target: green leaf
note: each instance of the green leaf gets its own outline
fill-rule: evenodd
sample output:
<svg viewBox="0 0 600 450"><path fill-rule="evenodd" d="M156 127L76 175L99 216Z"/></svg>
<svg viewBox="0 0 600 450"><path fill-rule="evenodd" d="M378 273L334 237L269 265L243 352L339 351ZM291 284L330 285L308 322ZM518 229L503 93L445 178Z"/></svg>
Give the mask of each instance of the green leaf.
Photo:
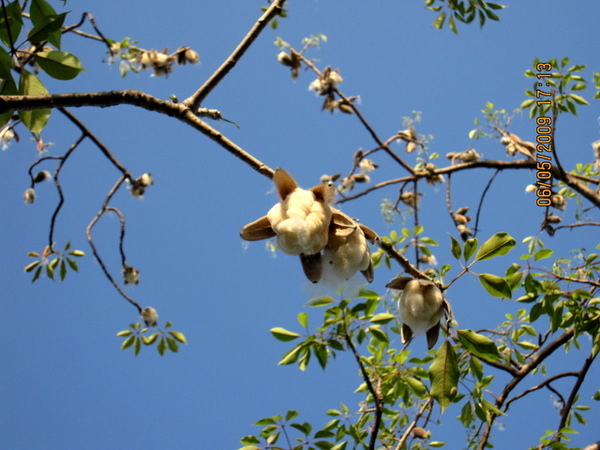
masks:
<svg viewBox="0 0 600 450"><path fill-rule="evenodd" d="M461 246L459 242L452 236L450 236L451 242L451 252L455 259L459 260L462 252Z"/></svg>
<svg viewBox="0 0 600 450"><path fill-rule="evenodd" d="M484 273L479 275L479 280L481 284L486 290L489 294L495 297L506 298L512 298L512 293L509 285L507 281L500 277L490 274Z"/></svg>
<svg viewBox="0 0 600 450"><path fill-rule="evenodd" d="M437 29L441 29L443 26L446 16L446 12L441 12L434 21L432 25L433 27Z"/></svg>
<svg viewBox="0 0 600 450"><path fill-rule="evenodd" d="M116 335L119 337L125 337L129 336L135 332L132 330L124 330L119 332Z"/></svg>
<svg viewBox="0 0 600 450"><path fill-rule="evenodd" d="M422 398L426 395L427 391L427 389L424 383L420 380L414 377L407 377L402 381L405 381L407 385L408 384L411 389L418 397Z"/></svg>
<svg viewBox="0 0 600 450"><path fill-rule="evenodd" d="M16 0L6 5L2 14L0 12L0 38L7 47L18 45L17 40L23 24L21 7L18 0ZM7 23L6 19L8 19L8 27Z"/></svg>
<svg viewBox="0 0 600 450"><path fill-rule="evenodd" d="M61 45L61 28L65 20L67 13L60 13L62 14L45 16L28 34L28 40L34 44L38 44L47 41L59 49Z"/></svg>
<svg viewBox="0 0 600 450"><path fill-rule="evenodd" d="M67 270L65 262L63 258L61 258L60 263L60 280L63 281L64 281L65 278L67 273Z"/></svg>
<svg viewBox="0 0 600 450"><path fill-rule="evenodd" d="M175 339L180 342L186 344L187 344L187 341L184 334L180 332L176 331L169 331L168 333Z"/></svg>
<svg viewBox="0 0 600 450"><path fill-rule="evenodd" d="M38 110L23 111L19 111L18 114L20 118L25 125L31 132L39 134L45 126L51 113L51 109L36 109ZM32 73L22 68L19 85L19 93L23 95L44 95L49 93L39 79Z"/></svg>
<svg viewBox="0 0 600 450"><path fill-rule="evenodd" d="M440 406L442 412L449 406L456 395L459 376L459 369L456 354L448 341L445 341L436 352L433 362L429 369L429 375L431 382L431 394Z"/></svg>
<svg viewBox="0 0 600 450"><path fill-rule="evenodd" d="M168 347L172 352L177 353L179 349L179 347L176 340L170 337L166 337L166 339Z"/></svg>
<svg viewBox="0 0 600 450"><path fill-rule="evenodd" d="M32 278L32 283L36 281L41 275L43 267L41 264L36 270L33 277Z"/></svg>
<svg viewBox="0 0 600 450"><path fill-rule="evenodd" d="M133 335L131 336L130 336L123 342L121 346L121 350L127 349L133 345L135 340L135 336Z"/></svg>
<svg viewBox="0 0 600 450"><path fill-rule="evenodd" d="M45 0L32 0L30 8L30 14L31 20L34 26L41 24L47 17L51 16L56 15L56 10Z"/></svg>
<svg viewBox="0 0 600 450"><path fill-rule="evenodd" d="M166 341L164 338L160 340L157 346L157 350L160 355L163 356L166 351L167 346Z"/></svg>
<svg viewBox="0 0 600 450"><path fill-rule="evenodd" d="M463 347L468 351L474 355L489 361L496 361L501 358L498 349L493 341L485 336L475 333L473 330L468 329L464 330L457 330L458 339Z"/></svg>
<svg viewBox="0 0 600 450"><path fill-rule="evenodd" d="M74 260L70 258L66 258L68 265L69 263L70 268L76 272L78 271L78 266L75 260Z"/></svg>
<svg viewBox="0 0 600 450"><path fill-rule="evenodd" d="M142 345L142 341L140 337L139 336L135 336L134 345L134 355L136 356L140 353Z"/></svg>
<svg viewBox="0 0 600 450"><path fill-rule="evenodd" d="M287 365L295 363L298 359L302 350L304 350L304 344L300 344L298 345L287 352L286 352L282 358L278 363L278 365Z"/></svg>
<svg viewBox="0 0 600 450"><path fill-rule="evenodd" d="M300 335L296 333L292 332L280 327L276 327L269 330L277 340L284 341L284 342L293 340L299 337L300 337Z"/></svg>
<svg viewBox="0 0 600 450"><path fill-rule="evenodd" d="M297 315L298 324L299 323L302 327L307 328L308 326L308 315L306 312L302 312Z"/></svg>
<svg viewBox="0 0 600 450"><path fill-rule="evenodd" d="M310 307L315 307L324 306L332 303L335 302L335 299L329 296L322 296L324 297L319 297L311 299L307 304Z"/></svg>
<svg viewBox="0 0 600 450"><path fill-rule="evenodd" d="M40 263L39 259L38 261L35 261L27 265L24 269L25 272L30 272L34 270Z"/></svg>
<svg viewBox="0 0 600 450"><path fill-rule="evenodd" d="M466 241L464 245L464 254L465 262L469 260L471 258L478 246L478 242L477 238L471 238Z"/></svg>
<svg viewBox="0 0 600 450"><path fill-rule="evenodd" d="M553 250L549 249L539 249L534 255L534 260L539 260L547 258L551 256L554 252Z"/></svg>
<svg viewBox="0 0 600 450"><path fill-rule="evenodd" d="M83 67L79 59L74 55L66 52L58 51L49 51L47 52L39 52L35 54L35 60L38 64L47 74L56 79L63 80L70 80L76 77L80 72L84 71Z"/></svg>
<svg viewBox="0 0 600 450"><path fill-rule="evenodd" d="M83 251L79 250L74 250L70 252L67 254L77 257L81 257L85 256L85 253Z"/></svg>
<svg viewBox="0 0 600 450"><path fill-rule="evenodd" d="M260 441L257 437L249 435L250 436L246 436L240 439L240 443L243 444L247 445L254 444L260 444ZM260 425L257 423L253 424L256 425ZM257 448L258 450L258 446L253 448Z"/></svg>
<svg viewBox="0 0 600 450"><path fill-rule="evenodd" d="M152 345L156 341L159 336L159 333L153 333L152 335L148 336L142 335L144 345Z"/></svg>
<svg viewBox="0 0 600 450"><path fill-rule="evenodd" d="M583 105L589 105L589 103L582 97L578 95L574 94L569 94L569 97L575 101L577 103Z"/></svg>
<svg viewBox="0 0 600 450"><path fill-rule="evenodd" d="M395 319L397 317L393 314L387 313L381 313L373 316L370 320L372 323L385 324Z"/></svg>
<svg viewBox="0 0 600 450"><path fill-rule="evenodd" d="M516 242L514 238L505 232L500 232L492 236L492 237L482 244L476 255L475 261L490 259L494 257L506 254L515 246Z"/></svg>

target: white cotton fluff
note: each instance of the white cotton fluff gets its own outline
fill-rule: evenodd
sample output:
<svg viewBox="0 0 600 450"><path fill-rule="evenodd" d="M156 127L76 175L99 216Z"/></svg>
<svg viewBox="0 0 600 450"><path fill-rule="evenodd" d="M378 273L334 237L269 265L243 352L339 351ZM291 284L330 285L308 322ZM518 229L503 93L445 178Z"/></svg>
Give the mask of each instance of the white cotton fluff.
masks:
<svg viewBox="0 0 600 450"><path fill-rule="evenodd" d="M403 290L398 302L398 307L402 322L412 330L413 336L417 336L424 333L437 324L443 316L443 294L433 282L429 282L425 280L417 280L415 279L408 282Z"/></svg>
<svg viewBox="0 0 600 450"><path fill-rule="evenodd" d="M313 192L299 188L296 188L282 201L271 208L267 214L267 218L277 236L277 245L284 252L291 255L312 255L321 251L327 245L329 224L331 219L331 210L329 206L320 201L317 201Z"/></svg>
<svg viewBox="0 0 600 450"><path fill-rule="evenodd" d="M366 270L370 264L370 250L364 234L360 227L357 227L348 237L342 237L330 235L328 243L323 253L323 280L329 284L338 284L349 280L359 271Z"/></svg>

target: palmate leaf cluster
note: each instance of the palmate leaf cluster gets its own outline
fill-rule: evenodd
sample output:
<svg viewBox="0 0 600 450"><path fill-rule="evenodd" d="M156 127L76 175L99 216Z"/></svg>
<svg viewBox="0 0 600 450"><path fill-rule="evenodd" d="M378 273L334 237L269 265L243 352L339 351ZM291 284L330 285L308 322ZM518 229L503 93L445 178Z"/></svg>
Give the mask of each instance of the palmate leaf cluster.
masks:
<svg viewBox="0 0 600 450"><path fill-rule="evenodd" d="M74 55L61 49L63 25L68 12L58 14L46 0L31 0L29 7L29 23L25 22L20 2L15 0L4 7L5 16L0 17L0 38L3 44L0 48L0 95L43 95L49 93L38 75L40 71L55 79L62 80L71 80L84 70L80 60ZM18 116L25 126L33 133L40 133L45 126L51 113L51 109L38 109L29 111L19 111ZM0 126L6 125L14 113L10 111L0 115ZM18 66L18 79L15 79L13 69Z"/></svg>
<svg viewBox="0 0 600 450"><path fill-rule="evenodd" d="M354 298L317 297L308 302L308 308L322 311L322 323L314 329L309 325L309 313L301 312L297 318L300 329L296 331L276 327L269 330L278 341L295 344L282 355L279 365L296 365L302 371L315 361L324 371L341 351L353 354L362 373L356 392L365 394L357 409L344 404L326 411L325 425L298 421L299 412L290 410L286 414L263 418L255 423L262 430L257 434L243 437L241 450L278 449L359 449L376 448L405 449L437 448L445 444L436 437L437 417L447 409L465 429L469 448L477 448L482 429L504 415L507 403L496 400L503 386L501 374L510 374L517 382L527 375L536 377L538 383L543 383L543 374L550 375L542 361L558 348L558 340L567 348L581 348L581 336L592 336L591 358L600 350L600 300L583 288L574 288L569 279L597 279L600 269L597 253L586 255L581 265L575 266L575 261L560 259L547 270L535 269L534 264L551 256L552 252L537 238L524 239L527 252L520 257L524 263L512 262L504 274L475 273L477 262L495 258L506 259L517 243L508 233L498 233L481 244L473 238L461 245L455 238L450 237L450 250L465 276L477 276L483 288L494 297L511 299L521 307L516 314L506 314L505 320L494 330L459 329L456 321L449 321L446 341L420 358L400 344L400 331L395 302L373 291L363 290ZM588 405L576 403L568 415L565 427L550 432L540 440L558 446L556 435L566 440L573 420L585 425ZM372 440L373 426L378 426L375 447ZM453 417L445 417L446 424L451 423ZM415 428L428 432L414 433ZM458 271L450 268L448 275Z"/></svg>

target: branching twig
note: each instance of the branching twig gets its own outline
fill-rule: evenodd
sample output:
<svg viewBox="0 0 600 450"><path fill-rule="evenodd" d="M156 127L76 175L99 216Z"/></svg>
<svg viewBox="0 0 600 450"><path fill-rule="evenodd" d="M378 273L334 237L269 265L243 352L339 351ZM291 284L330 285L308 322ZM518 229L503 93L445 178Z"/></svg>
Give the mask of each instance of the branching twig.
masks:
<svg viewBox="0 0 600 450"><path fill-rule="evenodd" d="M414 419L411 423L407 428L397 444L393 450L401 450L408 437L412 431L415 427L419 419L425 412L430 406L433 400L433 397L429 397L428 399L417 413Z"/></svg>
<svg viewBox="0 0 600 450"><path fill-rule="evenodd" d="M572 338L575 332L575 328L570 328L552 341L545 347L540 349L537 353L533 355L528 363L522 366L520 370L515 375L506 385L501 393L496 400L496 408L502 409L509 394L522 380L545 360L549 356ZM490 415L490 419L487 423L484 428L483 434L480 439L478 450L484 450L487 446L493 424L499 414L492 412Z"/></svg>
<svg viewBox="0 0 600 450"><path fill-rule="evenodd" d="M126 180L125 176L121 176L109 192L106 197L101 208L97 214L88 225L86 228L86 237L90 246L92 249L93 254L105 275L120 295L136 307L141 315L142 308L139 304L124 292L112 276L98 252L91 234L93 228L104 213L109 209L108 204L121 185Z"/></svg>

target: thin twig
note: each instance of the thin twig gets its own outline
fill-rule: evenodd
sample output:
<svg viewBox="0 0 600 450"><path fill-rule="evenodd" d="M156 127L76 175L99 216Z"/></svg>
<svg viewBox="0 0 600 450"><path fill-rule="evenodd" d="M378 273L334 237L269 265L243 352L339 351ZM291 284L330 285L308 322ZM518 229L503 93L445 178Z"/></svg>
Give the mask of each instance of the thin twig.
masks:
<svg viewBox="0 0 600 450"><path fill-rule="evenodd" d="M139 304L124 292L112 276L98 252L91 234L93 228L100 218L107 210L109 201L117 191L121 185L127 179L122 175L108 193L99 211L86 228L86 237L90 246L92 249L93 254L105 275L120 295L137 308L141 315L142 308Z"/></svg>
<svg viewBox="0 0 600 450"><path fill-rule="evenodd" d="M425 412L429 407L433 401L433 397L429 397L428 399L417 413L414 419L410 425L409 425L400 439L394 450L401 450L408 437L412 431L415 427L419 419Z"/></svg>
<svg viewBox="0 0 600 450"><path fill-rule="evenodd" d="M85 135L82 134L71 146L64 155L60 157L60 161L56 168L53 178L54 178L55 185L59 196L59 201L55 209L51 218L50 224L49 237L49 247L51 251L53 249L54 241L53 237L54 235L55 224L60 210L64 202L64 196L61 184L59 178L59 174L64 164L71 154L79 145L85 138Z"/></svg>
<svg viewBox="0 0 600 450"><path fill-rule="evenodd" d="M477 209L475 223L473 231L475 237L478 231L479 218L483 203L485 197L493 181L500 171L500 169L497 169L488 182L482 193Z"/></svg>
<svg viewBox="0 0 600 450"><path fill-rule="evenodd" d="M369 450L375 450L377 436L381 422L383 412L384 400L379 391L375 389L358 352L357 351L348 332L345 317L344 318L344 337L356 360L361 372L363 378L371 395L372 395L375 406L375 417L371 434L369 446Z"/></svg>

